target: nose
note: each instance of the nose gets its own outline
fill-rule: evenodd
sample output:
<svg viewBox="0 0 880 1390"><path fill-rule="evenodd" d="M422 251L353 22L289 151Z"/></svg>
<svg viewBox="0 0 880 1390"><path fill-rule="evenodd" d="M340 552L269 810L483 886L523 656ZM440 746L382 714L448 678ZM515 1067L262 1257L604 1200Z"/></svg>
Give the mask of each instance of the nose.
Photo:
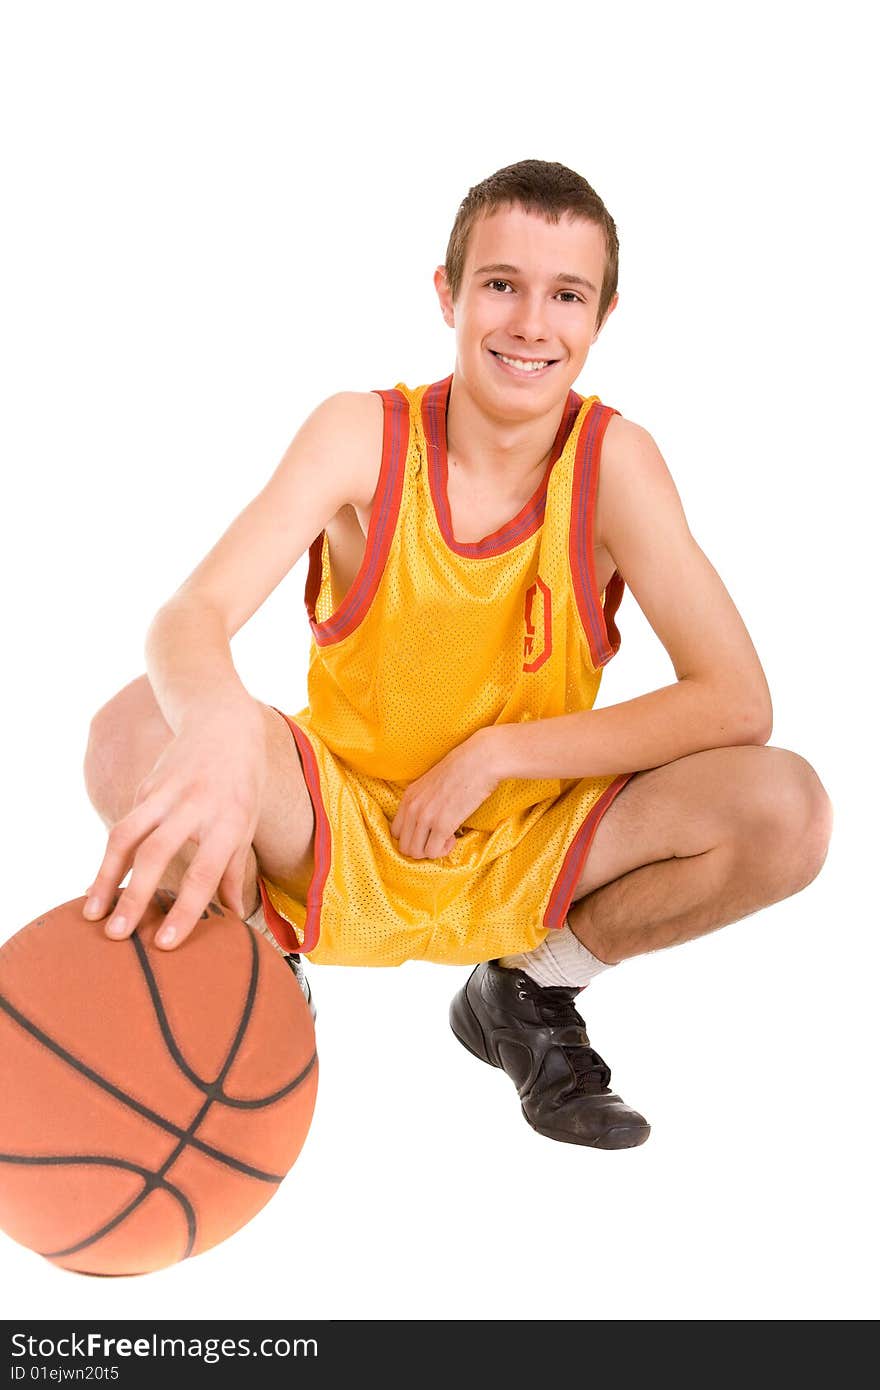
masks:
<svg viewBox="0 0 880 1390"><path fill-rule="evenodd" d="M508 327L512 335L530 343L540 343L547 340L548 332L546 317L546 307L543 295L539 293L530 294L523 291L516 297Z"/></svg>

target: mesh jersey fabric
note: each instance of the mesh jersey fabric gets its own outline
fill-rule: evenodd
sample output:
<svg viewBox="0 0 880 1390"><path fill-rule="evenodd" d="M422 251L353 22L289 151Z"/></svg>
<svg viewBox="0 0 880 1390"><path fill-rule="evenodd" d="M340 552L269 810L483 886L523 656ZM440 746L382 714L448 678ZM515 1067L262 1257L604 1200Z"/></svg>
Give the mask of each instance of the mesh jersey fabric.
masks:
<svg viewBox="0 0 880 1390"><path fill-rule="evenodd" d="M378 391L385 409L382 460L361 569L340 604L333 598L326 532L310 546L305 602L311 629L307 708L286 719L297 746L315 814L314 874L304 903L261 876L260 889L267 922L283 947L317 963L392 966L413 958L462 965L536 948L549 930L563 926L596 826L631 774L580 779L504 779L456 833L454 849L445 858L414 860L401 853L389 831L405 788L481 727L558 715L593 707L603 668L621 645L614 619L625 585L618 571L598 595L593 563L593 525L601 443L612 409L569 390L548 465L539 488L517 516L480 542L459 543L453 535L447 494L446 411L452 375L432 385Z"/></svg>

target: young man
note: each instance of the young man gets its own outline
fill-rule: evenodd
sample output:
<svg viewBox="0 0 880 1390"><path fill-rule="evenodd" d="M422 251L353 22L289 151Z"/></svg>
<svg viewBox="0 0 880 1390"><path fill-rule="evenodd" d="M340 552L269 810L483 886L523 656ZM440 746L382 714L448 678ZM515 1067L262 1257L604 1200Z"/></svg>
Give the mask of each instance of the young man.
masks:
<svg viewBox="0 0 880 1390"><path fill-rule="evenodd" d="M184 941L215 893L297 960L390 966L411 958L477 965L451 1006L451 1026L463 1045L514 1079L527 1121L546 1137L601 1148L633 1147L648 1138L648 1122L617 1096L572 1001L595 974L631 956L691 939L800 891L819 873L831 834L831 804L815 772L798 754L766 746L772 723L770 693L752 642L722 582L690 533L672 477L648 432L572 387L617 300L617 230L602 202L581 176L560 165L528 160L500 171L469 191L434 279L444 319L457 335L453 375L426 387L339 394L320 404L298 432L273 476L153 621L146 642L147 671L100 710L92 723L85 770L89 795L111 832L86 913L104 917L125 874L132 872L105 930L118 940L130 935L160 885L178 892L156 941L171 950ZM309 547L305 600L312 633L308 707L293 718L251 698L231 663L230 640ZM606 709L593 710L603 667L620 646L614 618L626 583L670 656L677 683Z"/></svg>

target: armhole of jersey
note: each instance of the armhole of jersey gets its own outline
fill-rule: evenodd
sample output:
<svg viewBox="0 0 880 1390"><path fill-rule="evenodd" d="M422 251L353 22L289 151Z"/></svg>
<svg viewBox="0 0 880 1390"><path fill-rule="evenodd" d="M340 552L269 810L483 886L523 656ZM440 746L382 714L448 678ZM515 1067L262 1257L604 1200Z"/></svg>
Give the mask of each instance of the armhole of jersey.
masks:
<svg viewBox="0 0 880 1390"><path fill-rule="evenodd" d="M325 559L326 533L323 529L310 545L304 600L313 637L318 646L329 646L343 639L357 628L368 611L381 579L394 532L402 493L409 439L409 404L401 392L395 389L375 391L383 400L383 441L381 467L361 566L348 592L337 610L324 621L317 621L316 608L323 581Z"/></svg>
<svg viewBox="0 0 880 1390"><path fill-rule="evenodd" d="M572 504L569 537L569 560L577 609L588 646L593 667L597 671L613 657L620 647L621 638L614 618L625 591L625 582L617 569L608 583L603 597L597 590L594 561L594 521L602 441L611 417L619 412L596 401L582 427L578 442L572 487Z"/></svg>

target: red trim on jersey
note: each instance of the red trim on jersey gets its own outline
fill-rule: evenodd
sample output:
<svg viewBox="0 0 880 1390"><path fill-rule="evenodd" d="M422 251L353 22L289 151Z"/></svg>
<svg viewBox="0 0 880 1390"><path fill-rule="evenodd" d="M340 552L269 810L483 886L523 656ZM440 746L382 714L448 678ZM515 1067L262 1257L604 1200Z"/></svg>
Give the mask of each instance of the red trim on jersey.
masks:
<svg viewBox="0 0 880 1390"><path fill-rule="evenodd" d="M382 461L361 565L351 587L337 610L323 622L316 621L315 609L321 587L323 550L325 531L321 531L309 547L309 567L305 589L305 604L313 636L318 646L326 646L341 640L355 630L366 615L381 580L394 532L402 494L409 443L409 404L403 393L393 389L375 391L383 400L384 413Z"/></svg>
<svg viewBox="0 0 880 1390"><path fill-rule="evenodd" d="M594 559L594 519L602 441L610 418L620 412L595 402L582 427L577 449L572 487L572 506L569 530L569 561L576 604L583 630L587 640L594 669L598 670L612 658L619 648L621 639L614 618L626 585L617 570L607 585L604 611L597 587Z"/></svg>
<svg viewBox="0 0 880 1390"><path fill-rule="evenodd" d="M536 532L543 523L550 472L561 455L584 400L575 391L569 390L547 467L539 487L518 514L490 535L476 542L460 543L454 538L448 496L447 416L448 399L453 379L452 375L428 387L423 395L421 403L422 427L428 451L428 467L429 487L439 528L446 544L456 554L474 559L498 555L521 543Z"/></svg>
<svg viewBox="0 0 880 1390"><path fill-rule="evenodd" d="M617 652L621 644L621 636L615 621L615 615L619 607L625 591L625 581L616 569L606 588L603 612L606 629L611 647L611 656ZM591 546L590 555L594 553Z"/></svg>
<svg viewBox="0 0 880 1390"><path fill-rule="evenodd" d="M324 888L331 864L332 835L321 793L320 778L314 753L308 738L292 719L280 710L275 710L284 718L292 733L300 758L315 817L314 871L306 900L306 918L304 926L304 938L301 945L293 926L276 909L269 898L262 879L257 878L266 922L282 948L289 952L306 954L315 948L319 939Z"/></svg>
<svg viewBox="0 0 880 1390"><path fill-rule="evenodd" d="M565 920L590 847L601 819L618 794L635 773L628 773L620 776L610 785L590 810L571 843L553 887L543 919L543 926L554 929L561 929L565 924Z"/></svg>

